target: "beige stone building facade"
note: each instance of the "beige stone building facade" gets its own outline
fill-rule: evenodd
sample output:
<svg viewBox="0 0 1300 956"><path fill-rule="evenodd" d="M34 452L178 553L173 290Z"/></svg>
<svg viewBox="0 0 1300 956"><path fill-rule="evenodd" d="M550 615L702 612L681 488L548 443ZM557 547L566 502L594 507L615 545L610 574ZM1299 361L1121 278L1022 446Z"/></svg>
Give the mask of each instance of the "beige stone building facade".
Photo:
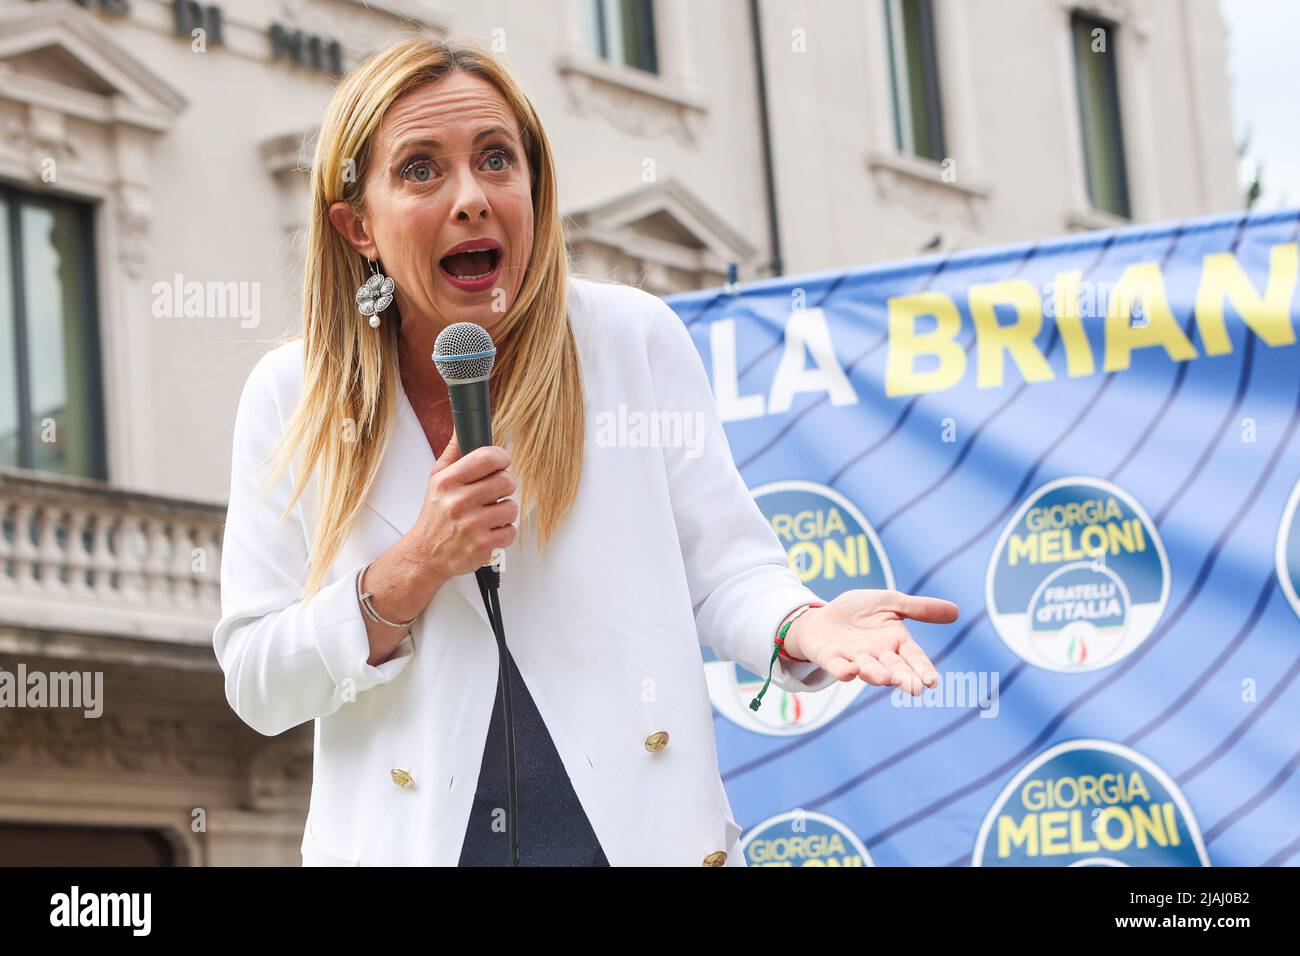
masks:
<svg viewBox="0 0 1300 956"><path fill-rule="evenodd" d="M1221 24L1214 0L900 0L213 0L0 0L0 668L0 862L101 862L199 865L296 863L311 774L311 726L266 739L240 723L228 706L209 638L219 612L218 570L234 411L246 375L259 355L296 326L308 148L338 72L405 30L469 36L502 54L535 102L557 154L562 208L578 266L661 294L722 284L732 269L739 282L1060 234L1070 230L1222 212L1239 206Z"/></svg>

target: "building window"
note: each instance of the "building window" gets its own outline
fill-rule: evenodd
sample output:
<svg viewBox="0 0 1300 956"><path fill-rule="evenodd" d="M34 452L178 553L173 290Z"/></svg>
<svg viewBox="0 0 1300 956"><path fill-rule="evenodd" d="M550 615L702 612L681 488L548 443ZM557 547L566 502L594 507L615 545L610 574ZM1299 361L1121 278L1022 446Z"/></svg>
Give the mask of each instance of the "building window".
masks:
<svg viewBox="0 0 1300 956"><path fill-rule="evenodd" d="M1089 200L1093 208L1126 218L1131 216L1123 142L1116 57L1116 28L1114 24L1075 12L1071 21L1081 128Z"/></svg>
<svg viewBox="0 0 1300 956"><path fill-rule="evenodd" d="M588 28L596 54L610 62L625 65L654 73L658 72L657 53L652 0L588 0Z"/></svg>
<svg viewBox="0 0 1300 956"><path fill-rule="evenodd" d="M106 479L95 291L92 209L88 205L32 194L0 185L0 464L82 477Z"/></svg>
<svg viewBox="0 0 1300 956"><path fill-rule="evenodd" d="M938 161L945 157L933 21L930 0L884 0L892 93L895 142L901 152Z"/></svg>

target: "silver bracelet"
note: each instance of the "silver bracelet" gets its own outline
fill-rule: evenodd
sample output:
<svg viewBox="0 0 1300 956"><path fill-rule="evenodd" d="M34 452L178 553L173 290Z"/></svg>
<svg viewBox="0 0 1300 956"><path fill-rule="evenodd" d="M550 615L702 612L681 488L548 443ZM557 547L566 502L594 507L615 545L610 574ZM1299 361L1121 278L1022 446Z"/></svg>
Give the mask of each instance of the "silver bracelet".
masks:
<svg viewBox="0 0 1300 956"><path fill-rule="evenodd" d="M414 624L418 617L404 623L390 621L378 614L371 603L372 592L362 592L362 580L370 565L368 562L357 574L355 581L357 599L364 613L371 621L400 629L408 629Z"/></svg>

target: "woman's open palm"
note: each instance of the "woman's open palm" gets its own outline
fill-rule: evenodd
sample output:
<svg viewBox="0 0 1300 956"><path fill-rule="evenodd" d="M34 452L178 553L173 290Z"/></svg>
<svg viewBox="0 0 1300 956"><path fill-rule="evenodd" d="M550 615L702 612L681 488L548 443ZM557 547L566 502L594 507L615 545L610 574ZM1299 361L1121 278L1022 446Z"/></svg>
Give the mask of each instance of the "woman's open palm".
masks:
<svg viewBox="0 0 1300 956"><path fill-rule="evenodd" d="M841 594L824 607L811 610L801 615L786 633L785 648L787 655L812 661L843 682L859 678L870 684L885 686L896 685L915 696L920 695L926 686L936 686L939 675L929 658L912 637L902 622L906 619L935 623L951 623L959 617L958 605L941 598L911 595L889 589L855 589Z"/></svg>

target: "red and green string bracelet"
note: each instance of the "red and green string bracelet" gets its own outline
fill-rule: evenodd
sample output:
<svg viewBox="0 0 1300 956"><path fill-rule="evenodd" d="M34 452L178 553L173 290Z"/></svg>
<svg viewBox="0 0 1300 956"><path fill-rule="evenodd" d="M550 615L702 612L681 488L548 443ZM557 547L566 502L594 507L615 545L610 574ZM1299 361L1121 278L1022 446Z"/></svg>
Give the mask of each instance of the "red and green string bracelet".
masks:
<svg viewBox="0 0 1300 956"><path fill-rule="evenodd" d="M761 702L772 680L772 673L777 659L783 649L786 635L789 629L798 618L809 610L825 606L823 603L810 603L797 609L780 628L774 640L774 646L769 665L768 675L761 689L749 705L751 710L756 711L761 707Z"/></svg>

